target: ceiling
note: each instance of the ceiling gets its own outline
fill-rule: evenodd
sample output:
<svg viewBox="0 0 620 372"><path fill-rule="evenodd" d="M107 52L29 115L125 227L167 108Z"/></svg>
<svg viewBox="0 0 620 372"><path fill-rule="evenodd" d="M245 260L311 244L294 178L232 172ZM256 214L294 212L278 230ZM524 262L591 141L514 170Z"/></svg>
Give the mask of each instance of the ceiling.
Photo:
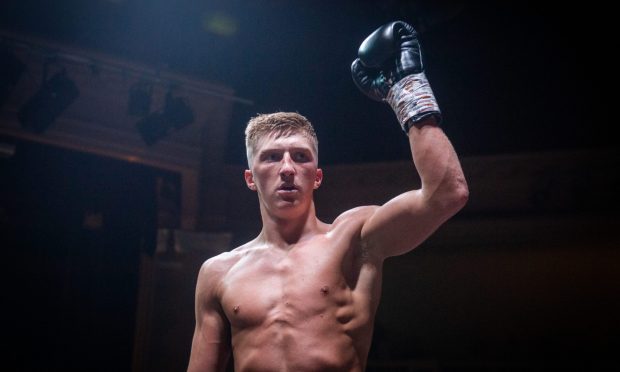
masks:
<svg viewBox="0 0 620 372"><path fill-rule="evenodd" d="M551 151L613 146L613 141L606 131L606 109L598 87L605 77L607 63L601 52L587 47L595 37L599 42L612 23L601 22L601 10L544 7L513 2L492 5L458 1L315 1L311 2L291 1L90 0L57 0L53 2L38 0L7 0L0 5L0 28L95 50L231 86L239 97L252 101L251 105L239 103L234 107L227 157L229 163L244 163L243 136L244 123L256 113L280 110L297 111L305 115L315 124L320 140L321 162L330 164L401 160L410 159L408 144L388 106L371 101L357 91L350 77L349 67L362 40L381 24L397 19L412 23L419 30L428 75L444 115L444 128L461 156L471 156L538 151Z"/></svg>

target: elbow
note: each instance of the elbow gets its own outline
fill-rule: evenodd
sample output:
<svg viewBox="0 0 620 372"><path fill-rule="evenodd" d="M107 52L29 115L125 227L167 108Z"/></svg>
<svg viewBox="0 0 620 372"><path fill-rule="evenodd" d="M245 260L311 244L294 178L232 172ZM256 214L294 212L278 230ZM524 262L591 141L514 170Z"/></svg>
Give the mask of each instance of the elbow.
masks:
<svg viewBox="0 0 620 372"><path fill-rule="evenodd" d="M439 192L435 192L433 196L435 208L445 214L451 216L455 214L465 207L469 199L469 189L465 180L463 178L457 179L444 185Z"/></svg>
<svg viewBox="0 0 620 372"><path fill-rule="evenodd" d="M451 188L449 200L450 200L451 207L455 213L461 210L467 203L469 199L469 189L466 180L462 177L455 180Z"/></svg>
<svg viewBox="0 0 620 372"><path fill-rule="evenodd" d="M469 189L465 181L461 182L463 183L459 183L459 186L454 189L452 198L452 202L453 206L456 210L455 213L464 208L467 203L469 199Z"/></svg>

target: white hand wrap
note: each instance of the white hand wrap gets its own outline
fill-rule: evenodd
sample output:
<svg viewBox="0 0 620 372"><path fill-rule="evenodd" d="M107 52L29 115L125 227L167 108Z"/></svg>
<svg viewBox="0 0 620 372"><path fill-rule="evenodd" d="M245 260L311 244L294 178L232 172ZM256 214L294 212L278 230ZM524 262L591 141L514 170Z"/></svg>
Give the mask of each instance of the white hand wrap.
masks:
<svg viewBox="0 0 620 372"><path fill-rule="evenodd" d="M406 76L391 87L385 100L393 109L405 133L407 133L412 125L428 115L435 115L440 119L440 111L432 90L424 72L420 73Z"/></svg>

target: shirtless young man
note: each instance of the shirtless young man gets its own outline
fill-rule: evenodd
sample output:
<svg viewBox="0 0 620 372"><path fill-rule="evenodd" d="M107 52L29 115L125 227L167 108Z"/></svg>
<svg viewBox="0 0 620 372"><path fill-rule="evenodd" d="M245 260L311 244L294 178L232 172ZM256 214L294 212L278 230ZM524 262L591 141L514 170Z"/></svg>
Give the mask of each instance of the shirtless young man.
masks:
<svg viewBox="0 0 620 372"><path fill-rule="evenodd" d="M244 172L247 186L258 194L263 227L255 239L233 250L207 260L200 269L196 291L196 324L188 371L224 371L232 351L236 371L364 371L371 342L374 320L381 293L382 264L385 258L410 252L465 205L468 195L468 189L455 151L439 126L439 110L424 74L416 31L404 22L393 22L379 28L363 42L352 68L354 82L371 99L388 101L408 136L414 162L422 182L421 188L400 195L381 206L363 206L344 212L330 225L316 218L312 192L320 186L323 176L318 166L317 138L311 125L302 115L291 113L261 115L251 119L246 130L246 141L249 169Z"/></svg>

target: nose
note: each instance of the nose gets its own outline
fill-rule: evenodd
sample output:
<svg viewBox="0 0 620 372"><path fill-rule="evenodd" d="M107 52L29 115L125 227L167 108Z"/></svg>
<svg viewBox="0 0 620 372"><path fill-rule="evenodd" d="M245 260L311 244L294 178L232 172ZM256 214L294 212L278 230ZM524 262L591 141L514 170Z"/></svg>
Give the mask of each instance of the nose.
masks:
<svg viewBox="0 0 620 372"><path fill-rule="evenodd" d="M289 153L285 153L282 159L282 164L280 169L280 173L281 177L289 177L293 176L296 172L294 165L294 162L291 157Z"/></svg>

